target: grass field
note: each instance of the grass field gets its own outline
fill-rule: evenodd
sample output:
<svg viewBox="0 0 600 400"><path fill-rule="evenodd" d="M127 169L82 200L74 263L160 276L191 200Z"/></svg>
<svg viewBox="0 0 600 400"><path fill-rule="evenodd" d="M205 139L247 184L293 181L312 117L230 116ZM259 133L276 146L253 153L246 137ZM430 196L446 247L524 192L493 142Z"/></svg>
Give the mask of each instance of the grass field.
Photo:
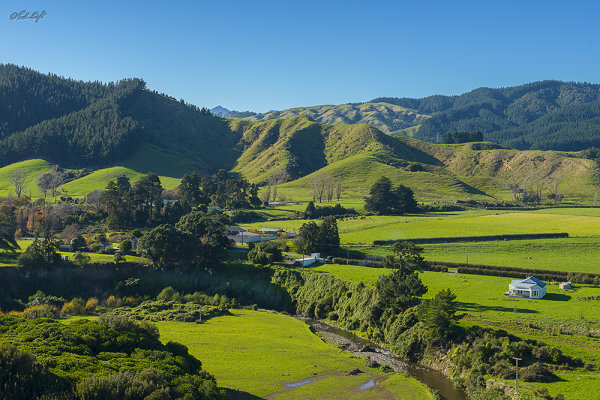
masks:
<svg viewBox="0 0 600 400"><path fill-rule="evenodd" d="M240 390L254 396L278 399L387 399L400 398L406 400L433 399L432 395L417 381L399 374L386 374L377 369L365 368L363 359L358 359L322 341L310 331L308 325L294 318L280 314L262 311L232 310L232 315L214 318L201 325L187 323L167 322L157 322L163 342L173 340L188 346L190 353L201 360L204 368L215 376L220 386L233 390ZM374 378L382 378L386 381L376 388L360 391L357 387ZM317 379L312 383L294 388L286 387L288 383L300 382L307 379ZM342 373L353 368L359 368L366 373L355 376L346 376Z"/></svg>
<svg viewBox="0 0 600 400"><path fill-rule="evenodd" d="M35 197L41 197L42 195L37 184L37 179L42 175L51 171L54 166L45 160L37 159L33 159L25 161L11 164L7 166L0 168L0 197L7 197L10 195L15 196L14 187L13 183L11 181L11 174L18 170L22 170L26 177L23 193L25 195Z"/></svg>
<svg viewBox="0 0 600 400"><path fill-rule="evenodd" d="M19 239L17 242L21 248L14 254L12 253L0 253L0 267L5 266L15 266L17 263L17 258L19 254L27 249L32 242L32 240ZM90 256L90 262L114 262L114 255L94 253L85 253ZM147 258L130 255L125 256L125 261L128 262L148 263L151 262ZM59 254L69 256L69 259L72 260L74 253L68 252L59 252Z"/></svg>
<svg viewBox="0 0 600 400"><path fill-rule="evenodd" d="M424 245L425 250L423 254L428 261L442 261L462 263L467 262L471 264L499 265L519 268L552 270L572 272L600 274L600 237L586 238L547 239L464 243L459 243Z"/></svg>
<svg viewBox="0 0 600 400"><path fill-rule="evenodd" d="M497 329L503 329L522 338L538 340L557 347L570 356L579 357L586 363L597 364L600 360L600 315L597 310L600 304L599 300L579 300L578 297L600 296L600 288L584 285L580 285L570 291L560 290L556 284L550 284L547 289L548 293L542 300L509 299L502 294L508 290L509 278L474 275L454 275L445 273L425 272L420 275L423 282L429 289L425 297L431 299L439 290L449 288L456 294L458 312L467 314L459 321L462 326L477 325L487 326ZM600 391L600 374L596 371L562 371L558 374L562 381L549 384L524 384L530 387L546 387L554 394L561 393L566 394L567 399L593 400ZM356 266L333 264L328 264L308 269L313 271L335 275L342 279L374 285L379 276L390 272L389 270Z"/></svg>
<svg viewBox="0 0 600 400"><path fill-rule="evenodd" d="M565 232L574 237L585 236L600 236L600 217L594 209L586 214L584 210L570 213L571 209L563 212L559 209L552 212L529 212L474 210L455 212L448 212L428 213L399 216L362 216L355 218L339 220L338 227L342 243L369 243L375 240L386 240L420 238L469 236L526 233L542 233ZM245 229L259 229L264 227L279 228L289 231L298 231L299 227L307 221L303 220L260 222L249 224L241 224Z"/></svg>

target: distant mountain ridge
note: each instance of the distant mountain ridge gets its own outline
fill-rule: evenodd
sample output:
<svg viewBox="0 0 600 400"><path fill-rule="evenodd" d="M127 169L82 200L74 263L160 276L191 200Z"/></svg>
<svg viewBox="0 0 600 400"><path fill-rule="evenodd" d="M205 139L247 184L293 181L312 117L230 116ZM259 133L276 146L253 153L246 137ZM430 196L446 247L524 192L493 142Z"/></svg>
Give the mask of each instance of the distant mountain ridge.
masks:
<svg viewBox="0 0 600 400"><path fill-rule="evenodd" d="M398 136L408 136L431 142L439 142L443 134L449 131L464 131L479 130L483 132L485 140L520 149L532 149L576 151L600 145L600 84L553 81L541 81L512 87L500 88L479 88L464 94L455 96L435 95L419 99L388 97L379 97L365 103L302 107L259 114L251 112L229 112L228 118L242 118L252 121L260 121L306 115L317 122L329 124L352 123L366 123L386 133Z"/></svg>

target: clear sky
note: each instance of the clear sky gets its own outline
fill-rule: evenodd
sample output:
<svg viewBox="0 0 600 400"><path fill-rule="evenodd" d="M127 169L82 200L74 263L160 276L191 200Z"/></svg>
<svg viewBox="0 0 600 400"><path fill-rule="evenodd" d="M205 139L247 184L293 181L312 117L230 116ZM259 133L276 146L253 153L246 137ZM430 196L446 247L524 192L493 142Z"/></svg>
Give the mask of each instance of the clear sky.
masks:
<svg viewBox="0 0 600 400"><path fill-rule="evenodd" d="M500 87L547 79L600 83L600 3L596 1L400 1L296 1L290 0L268 1L121 1L1 0L0 5L0 62L24 65L40 71L85 80L111 81L129 77L142 77L149 87L200 106L222 105L230 109L260 111L301 106L366 101L379 96L422 97L434 94L459 94L481 86ZM47 12L40 21L10 19L11 14L22 10Z"/></svg>

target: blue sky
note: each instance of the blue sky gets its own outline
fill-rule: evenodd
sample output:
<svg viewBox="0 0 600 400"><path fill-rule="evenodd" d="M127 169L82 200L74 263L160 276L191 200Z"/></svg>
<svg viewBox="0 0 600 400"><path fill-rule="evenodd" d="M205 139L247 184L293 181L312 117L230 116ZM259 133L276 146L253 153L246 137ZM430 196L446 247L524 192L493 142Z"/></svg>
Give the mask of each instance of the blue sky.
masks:
<svg viewBox="0 0 600 400"><path fill-rule="evenodd" d="M481 86L500 87L547 79L600 83L600 5L593 1L417 1L204 1L59 1L3 0L0 4L0 62L16 64L77 79L111 81L129 77L142 77L149 87L200 106L222 105L230 109L262 111L300 106L366 101L379 96L422 97L434 94L459 94ZM48 12L38 23L31 20L11 20L10 15L21 10Z"/></svg>

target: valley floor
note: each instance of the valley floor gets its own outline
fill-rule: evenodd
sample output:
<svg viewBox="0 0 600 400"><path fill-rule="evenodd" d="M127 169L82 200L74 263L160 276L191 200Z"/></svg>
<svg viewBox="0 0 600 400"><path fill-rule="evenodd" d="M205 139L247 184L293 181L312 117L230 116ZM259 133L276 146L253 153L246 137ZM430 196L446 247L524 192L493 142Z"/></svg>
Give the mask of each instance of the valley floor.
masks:
<svg viewBox="0 0 600 400"><path fill-rule="evenodd" d="M332 345L327 344L311 332L308 325L290 316L266 311L231 310L231 315L214 318L202 324L174 322L157 322L163 342L171 340L187 345L191 354L202 360L204 368L216 377L219 386L227 388L233 398L250 399L262 398L271 399L382 399L426 400L434 398L427 388L416 380L397 373L387 373L378 368L366 368L364 359L346 353ZM347 370L359 368L363 372L356 375L346 375ZM360 387L372 381L378 384L361 389Z"/></svg>

